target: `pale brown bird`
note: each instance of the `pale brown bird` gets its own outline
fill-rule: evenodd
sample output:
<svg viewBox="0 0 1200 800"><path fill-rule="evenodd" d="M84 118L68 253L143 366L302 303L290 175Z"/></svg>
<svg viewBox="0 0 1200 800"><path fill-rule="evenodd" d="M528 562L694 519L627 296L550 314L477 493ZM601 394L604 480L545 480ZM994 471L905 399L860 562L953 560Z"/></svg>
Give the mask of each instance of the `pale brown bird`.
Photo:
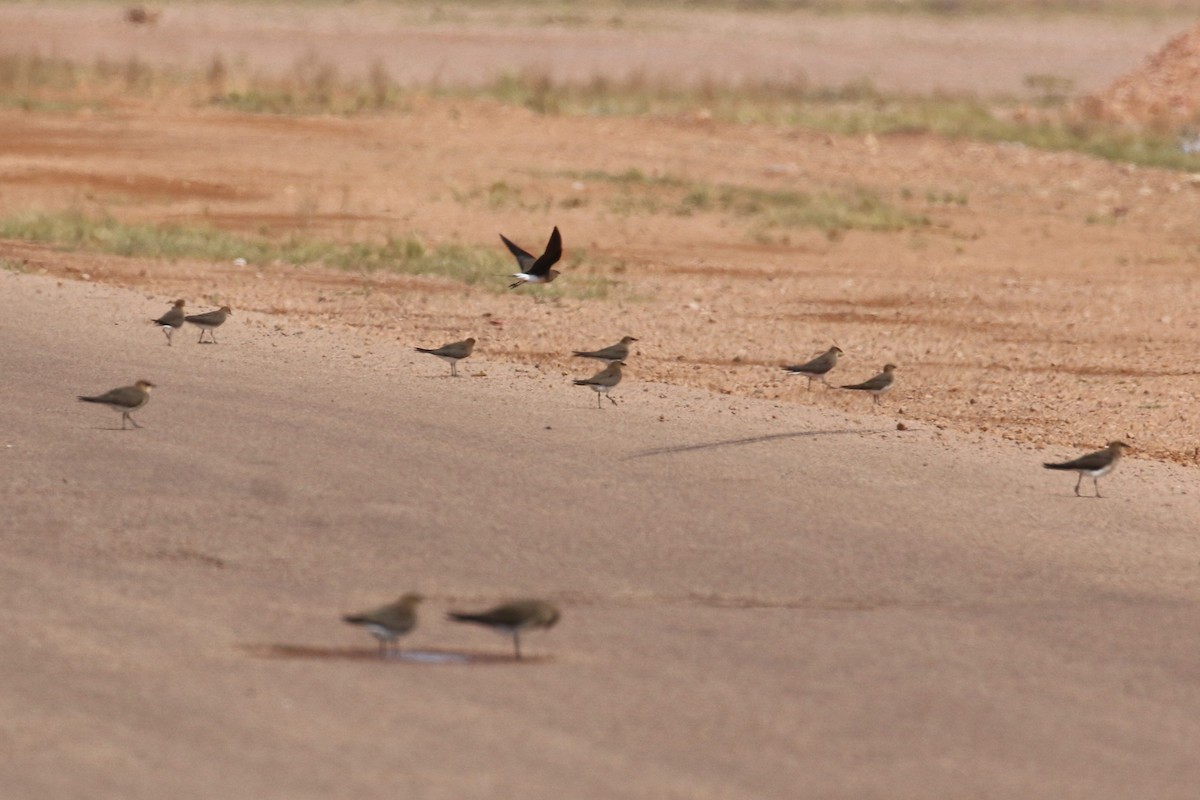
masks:
<svg viewBox="0 0 1200 800"><path fill-rule="evenodd" d="M881 395L893 388L894 378L894 371L898 368L893 364L885 364L881 373L859 384L847 385L842 386L843 389L865 391L873 395L875 405L879 404Z"/></svg>
<svg viewBox="0 0 1200 800"><path fill-rule="evenodd" d="M622 380L622 369L626 364L620 361L614 361L590 378L573 380L575 385L587 386L597 392L598 408L602 408L601 395L606 396L615 406L617 401L607 394Z"/></svg>
<svg viewBox="0 0 1200 800"><path fill-rule="evenodd" d="M560 618L560 612L555 606L545 601L536 599L525 599L505 603L483 612L474 613L450 612L448 618L455 621L480 624L504 633L512 633L515 658L521 660L520 641L521 630L548 629L556 625Z"/></svg>
<svg viewBox="0 0 1200 800"><path fill-rule="evenodd" d="M611 362L618 361L625 362L630 352L630 344L639 340L631 336L624 336L618 343L595 351L573 351L573 356L591 358Z"/></svg>
<svg viewBox="0 0 1200 800"><path fill-rule="evenodd" d="M452 377L457 377L456 365L458 361L470 356L477 340L472 337L461 341L446 344L438 348L428 348L416 347L415 351L433 355L450 364Z"/></svg>
<svg viewBox="0 0 1200 800"><path fill-rule="evenodd" d="M204 343L204 333L208 332L212 343L216 344L214 330L225 322L228 316L233 315L229 306L222 306L217 310L195 315L185 316L185 321L200 328L200 334L199 343Z"/></svg>
<svg viewBox="0 0 1200 800"><path fill-rule="evenodd" d="M806 376L808 380L807 388L811 391L811 385L814 379L819 380L828 387L827 374L837 365L839 356L844 353L839 347L833 346L824 353L803 364L782 367L788 372Z"/></svg>
<svg viewBox="0 0 1200 800"><path fill-rule="evenodd" d="M185 314L184 310L185 300L179 299L174 302L172 307L158 319L152 320L153 323L161 327L167 340L169 347L172 342L172 336L175 331L182 328L185 320Z"/></svg>
<svg viewBox="0 0 1200 800"><path fill-rule="evenodd" d="M517 280L508 287L514 289L524 284L550 283L561 273L550 268L561 259L562 251L562 243L558 228L554 227L543 254L535 258L501 234L500 237L518 263L520 271L510 276Z"/></svg>
<svg viewBox="0 0 1200 800"><path fill-rule="evenodd" d="M1131 449L1129 445L1121 441L1112 441L1103 449L1093 452L1070 461L1058 463L1043 463L1044 468L1053 470L1076 471L1078 476L1075 492L1076 496L1081 496L1080 489L1082 479L1085 475L1093 479L1096 498L1101 497L1098 487L1098 478L1107 474L1113 470L1121 458L1124 450Z"/></svg>
<svg viewBox="0 0 1200 800"><path fill-rule="evenodd" d="M147 380L140 380L131 386L121 387L96 396L77 396L80 401L105 405L122 414L122 430L125 430L126 419L136 428L142 428L132 417L131 413L147 404L150 397L150 391L155 385Z"/></svg>
<svg viewBox="0 0 1200 800"><path fill-rule="evenodd" d="M344 622L361 626L377 639L380 647L380 656L386 658L389 654L390 649L400 637L406 635L416 627L417 621L416 607L425 599L422 594L411 592L405 594L395 602L375 609L357 614L346 615L342 618Z"/></svg>

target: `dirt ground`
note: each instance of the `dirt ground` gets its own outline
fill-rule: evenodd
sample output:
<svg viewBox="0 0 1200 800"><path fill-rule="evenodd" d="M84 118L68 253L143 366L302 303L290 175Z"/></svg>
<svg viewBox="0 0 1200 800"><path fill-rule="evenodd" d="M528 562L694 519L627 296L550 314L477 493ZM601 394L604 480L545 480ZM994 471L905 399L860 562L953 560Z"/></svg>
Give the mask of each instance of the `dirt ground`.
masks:
<svg viewBox="0 0 1200 800"><path fill-rule="evenodd" d="M1193 798L1197 781L1197 518L1200 178L1071 155L921 136L845 137L794 128L722 124L699 113L638 119L550 117L484 100L421 99L395 115L280 118L120 97L109 112L0 112L0 215L71 208L131 221L207 223L231 230L378 242L388 235L500 248L499 232L534 250L557 224L568 252L552 292L354 270L119 258L0 240L0 397L7 411L0 429L0 625L12 633L0 662L1 786L26 798L687 798ZM1015 91L1028 73L1063 75L1090 92L1127 73L1183 26L1176 18L871 18L626 12L616 31L601 19L546 19L546 10L469 12L435 20L391 7L168 6L158 26L128 27L114 5L0 5L0 52L37 50L85 61L103 52L202 67L218 52L278 70L313 48L355 70L381 53L451 52L473 80L539 61L546 43L564 70L658 70L684 81L712 63L714 42L759 76L787 63L824 82L870 77L885 89ZM662 196L676 184L747 191L871 192L929 224L832 236L709 205L681 213ZM441 612L528 593L563 606L561 626L527 641L529 664L507 662L504 640L445 622ZM372 641L337 618L413 588L429 596L407 660L375 661ZM779 369L836 343L847 352L832 382L863 380L889 361L899 364L897 387L877 409L856 393L806 388ZM1133 461L1102 481L1106 500L1077 500L1072 477L1039 468L1118 437L1134 445ZM179 296L193 309L227 302L236 312L215 346L198 347L187 330L170 349L147 321ZM568 380L592 372L569 352L639 337L614 408ZM144 377L160 383L137 431L115 432L116 415L73 399ZM470 336L481 340L461 379L411 347ZM797 53L796 36L825 48Z"/></svg>

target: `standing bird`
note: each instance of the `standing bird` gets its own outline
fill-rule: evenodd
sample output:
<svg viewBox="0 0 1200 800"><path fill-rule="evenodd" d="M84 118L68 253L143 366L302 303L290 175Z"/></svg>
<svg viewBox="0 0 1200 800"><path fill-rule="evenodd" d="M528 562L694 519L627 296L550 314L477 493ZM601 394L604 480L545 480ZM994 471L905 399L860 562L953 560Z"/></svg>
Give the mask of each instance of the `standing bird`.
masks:
<svg viewBox="0 0 1200 800"><path fill-rule="evenodd" d="M502 604L486 611L475 613L449 612L448 618L454 621L478 623L504 633L511 633L513 637L515 660L521 660L519 637L522 630L541 629L550 629L560 620L560 611L550 603L536 599L525 599Z"/></svg>
<svg viewBox="0 0 1200 800"><path fill-rule="evenodd" d="M466 358L471 355L476 342L476 338L472 337L461 341L446 344L438 348L428 348L416 347L415 351L433 355L450 364L452 377L457 377L456 365L458 361Z"/></svg>
<svg viewBox="0 0 1200 800"><path fill-rule="evenodd" d="M150 391L155 385L147 380L139 380L134 385L117 388L98 396L77 396L80 401L106 405L122 414L122 430L125 430L126 419L136 428L142 428L132 417L131 413L147 404L150 397Z"/></svg>
<svg viewBox="0 0 1200 800"><path fill-rule="evenodd" d="M879 397L892 388L894 381L894 372L897 366L890 363L885 365L881 373L859 384L843 385L842 389L866 391L872 394L876 405L880 403Z"/></svg>
<svg viewBox="0 0 1200 800"><path fill-rule="evenodd" d="M550 268L561 259L562 251L561 237L558 228L554 227L543 254L536 258L500 234L501 239L518 262L520 271L510 276L518 279L507 288L514 289L526 283L550 283L561 273Z"/></svg>
<svg viewBox="0 0 1200 800"><path fill-rule="evenodd" d="M217 327L221 326L232 313L230 306L222 306L217 310L195 315L186 316L184 320L200 328L200 334L199 343L204 343L204 332L208 332L212 343L216 344L214 331Z"/></svg>
<svg viewBox="0 0 1200 800"><path fill-rule="evenodd" d="M627 365L621 361L614 361L590 378L584 379L575 379L574 385L590 386L597 394L598 409L602 407L601 394L605 395L616 406L616 401L608 395L611 389L618 385L622 377L622 367Z"/></svg>
<svg viewBox="0 0 1200 800"><path fill-rule="evenodd" d="M342 618L344 622L362 626L379 641L380 657L387 658L391 647L400 637L409 633L415 628L417 623L416 608L424 599L422 594L409 592L405 594L395 602L375 609L357 614L346 615Z"/></svg>
<svg viewBox="0 0 1200 800"><path fill-rule="evenodd" d="M1078 476L1075 492L1076 496L1081 496L1080 489L1082 479L1085 475L1093 479L1096 498L1101 497L1098 487L1098 478L1107 474L1113 470L1126 449L1130 449L1129 445L1121 441L1112 441L1103 449L1088 454L1070 461L1058 463L1043 463L1044 468L1055 470L1076 471Z"/></svg>
<svg viewBox="0 0 1200 800"><path fill-rule="evenodd" d="M814 379L819 380L828 387L827 374L837 365L839 356L844 353L839 347L833 346L829 350L807 362L799 365L786 366L782 368L791 373L803 375L808 378L808 390L811 390L811 385Z"/></svg>
<svg viewBox="0 0 1200 800"><path fill-rule="evenodd" d="M612 362L618 361L623 362L627 359L630 351L629 345L639 340L631 336L624 336L618 343L595 351L573 351L573 356L590 358Z"/></svg>
<svg viewBox="0 0 1200 800"><path fill-rule="evenodd" d="M185 320L185 314L184 310L185 300L179 299L174 302L172 307L158 319L152 320L153 323L161 327L167 340L169 347L172 342L172 336L175 331L182 328Z"/></svg>

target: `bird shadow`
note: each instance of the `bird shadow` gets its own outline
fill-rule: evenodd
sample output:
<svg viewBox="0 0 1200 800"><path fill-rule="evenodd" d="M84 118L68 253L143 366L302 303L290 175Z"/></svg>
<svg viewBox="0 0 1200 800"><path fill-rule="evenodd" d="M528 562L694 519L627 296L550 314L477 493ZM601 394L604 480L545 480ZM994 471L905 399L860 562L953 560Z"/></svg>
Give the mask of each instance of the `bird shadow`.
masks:
<svg viewBox="0 0 1200 800"><path fill-rule="evenodd" d="M350 661L356 662L442 666L447 665L486 665L540 663L548 663L553 659L548 656L524 656L518 661L512 654L486 653L463 650L441 649L401 649L382 656L378 648L368 647L334 647L277 643L259 643L255 644L240 644L239 648L253 657L265 659Z"/></svg>
<svg viewBox="0 0 1200 800"><path fill-rule="evenodd" d="M742 446L787 439L856 434L857 435L889 432L895 429L859 430L825 430L788 432L701 443L677 445L643 450L626 456L623 460L632 460L636 459L729 447Z"/></svg>

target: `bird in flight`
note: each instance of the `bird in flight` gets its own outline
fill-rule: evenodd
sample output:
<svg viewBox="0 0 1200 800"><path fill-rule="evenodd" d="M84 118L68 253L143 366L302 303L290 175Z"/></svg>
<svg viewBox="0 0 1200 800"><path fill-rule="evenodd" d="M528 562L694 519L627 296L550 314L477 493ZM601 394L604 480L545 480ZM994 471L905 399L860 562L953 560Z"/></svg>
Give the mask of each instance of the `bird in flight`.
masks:
<svg viewBox="0 0 1200 800"><path fill-rule="evenodd" d="M516 281L508 286L511 290L525 284L549 283L559 276L560 272L550 268L561 259L562 251L561 235L555 226L543 254L536 258L512 242L501 233L500 237L519 264L520 271L511 275Z"/></svg>

